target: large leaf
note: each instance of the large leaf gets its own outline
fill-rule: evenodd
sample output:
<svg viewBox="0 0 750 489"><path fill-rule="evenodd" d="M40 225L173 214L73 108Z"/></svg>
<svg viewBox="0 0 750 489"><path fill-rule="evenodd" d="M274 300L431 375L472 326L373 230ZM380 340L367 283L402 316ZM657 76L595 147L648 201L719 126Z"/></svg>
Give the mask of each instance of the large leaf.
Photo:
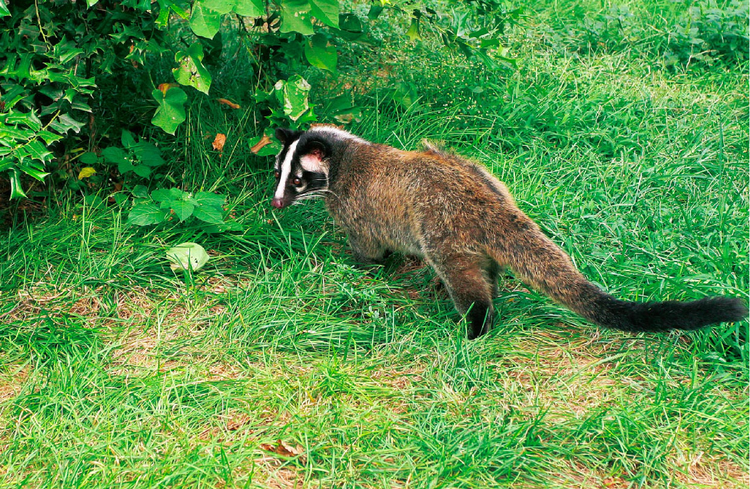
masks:
<svg viewBox="0 0 750 489"><path fill-rule="evenodd" d="M171 209L181 222L184 221L192 215L195 207L192 203L184 200L171 201Z"/></svg>
<svg viewBox="0 0 750 489"><path fill-rule="evenodd" d="M299 75L295 75L287 81L278 81L274 87L277 97L282 105L284 114L294 121L300 118L309 108L308 96L311 87L307 81Z"/></svg>
<svg viewBox="0 0 750 489"><path fill-rule="evenodd" d="M194 197L194 199L198 205L195 208L193 215L198 219L211 224L219 224L223 223L223 218L224 212L222 207L225 199L224 195L219 195L208 192L198 192Z"/></svg>
<svg viewBox="0 0 750 489"><path fill-rule="evenodd" d="M128 223L140 226L146 226L163 222L169 217L169 212L159 208L157 205L151 202L138 202L133 207L128 217Z"/></svg>
<svg viewBox="0 0 750 489"><path fill-rule="evenodd" d="M5 2L7 0L0 0L0 17L10 16L11 15L9 11Z"/></svg>
<svg viewBox="0 0 750 489"><path fill-rule="evenodd" d="M239 15L249 17L259 17L265 14L265 10L264 0L236 0L236 3L234 7L234 11Z"/></svg>
<svg viewBox="0 0 750 489"><path fill-rule="evenodd" d="M337 62L337 54L336 47L328 44L327 38L322 34L315 34L305 45L305 55L308 61L311 65L335 74Z"/></svg>
<svg viewBox="0 0 750 489"><path fill-rule="evenodd" d="M154 201L159 202L163 202L171 200L173 198L172 189L159 188L151 192L151 197Z"/></svg>
<svg viewBox="0 0 750 489"><path fill-rule="evenodd" d="M339 15L339 30L336 31L338 35L347 40L352 41L358 40L360 38L364 35L364 27L360 19L355 15L351 13L347 13Z"/></svg>
<svg viewBox="0 0 750 489"><path fill-rule="evenodd" d="M298 32L304 35L310 35L314 34L312 23L311 6L308 0L281 0L281 20L280 33Z"/></svg>
<svg viewBox="0 0 750 489"><path fill-rule="evenodd" d="M202 0L201 2L204 6L204 7L219 13L220 14L226 14L232 11L236 6L236 0Z"/></svg>
<svg viewBox="0 0 750 489"><path fill-rule="evenodd" d="M193 32L198 36L212 39L219 30L221 22L221 13L213 9L208 0L195 0L193 4L189 24Z"/></svg>
<svg viewBox="0 0 750 489"><path fill-rule="evenodd" d="M183 51L176 52L175 60L180 66L172 70L176 81L183 85L189 85L206 94L208 93L212 80L210 72L203 66L202 62L204 55L202 46L199 42L195 42L188 48L187 52Z"/></svg>
<svg viewBox="0 0 750 489"><path fill-rule="evenodd" d="M202 206L209 206L216 207L220 209L224 203L225 199L224 195L215 194L210 192L197 192L194 197L197 202Z"/></svg>
<svg viewBox="0 0 750 489"><path fill-rule="evenodd" d="M223 209L209 206L200 206L195 208L193 214L195 218L210 224L219 224L223 223Z"/></svg>
<svg viewBox="0 0 750 489"><path fill-rule="evenodd" d="M176 128L186 119L184 105L187 100L187 96L184 91L179 88L170 88L164 93L158 89L152 90L152 97L156 100L159 105L152 120L153 124L161 128L168 133L174 135Z"/></svg>
<svg viewBox="0 0 750 489"><path fill-rule="evenodd" d="M339 0L310 0L311 10L311 14L320 21L331 27L338 28L339 26Z"/></svg>
<svg viewBox="0 0 750 489"><path fill-rule="evenodd" d="M180 269L191 270L196 271L202 267L208 262L210 258L203 247L196 243L190 242L185 242L167 250L166 255L167 259L172 263L171 268L175 270Z"/></svg>

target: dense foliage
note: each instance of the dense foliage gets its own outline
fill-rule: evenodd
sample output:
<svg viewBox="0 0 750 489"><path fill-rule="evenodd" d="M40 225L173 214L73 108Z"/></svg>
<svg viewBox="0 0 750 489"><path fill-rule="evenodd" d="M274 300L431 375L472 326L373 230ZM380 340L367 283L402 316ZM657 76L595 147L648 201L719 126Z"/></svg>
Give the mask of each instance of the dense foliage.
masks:
<svg viewBox="0 0 750 489"><path fill-rule="evenodd" d="M69 159L78 157L82 148L98 152L101 141L97 130L102 102L115 94L105 82L105 78L134 79L132 95L148 108L152 123L172 135L185 120L188 94L182 87L190 87L207 95L211 89L212 75L225 47L222 36L231 38L233 48L251 54L261 76L256 86L254 110L262 111L271 125L303 126L317 119L308 100L309 83L298 75L288 78L306 65L335 74L339 47L347 43L374 41L367 36L367 22L378 18L385 7L373 4L364 18L341 11L338 0L196 0L190 3L169 1L75 2L61 0L44 2L16 1L7 6L0 2L0 45L3 53L0 57L0 173L9 176L11 198L25 196L22 174L42 181L53 157ZM480 1L473 16L486 20L471 30L465 12L440 32L445 44L494 66L496 62L488 51L497 49L506 18L494 1ZM130 170L143 180L151 177L148 163L123 170L122 157L109 158L105 153L103 161L116 166L120 178ZM331 108L339 120L350 121L358 112L351 99L343 96ZM270 154L277 149L266 133L250 142L256 153ZM415 9L406 36L418 40L422 10ZM67 168L59 165L58 177L68 180L68 186L79 191L83 186ZM440 26L438 13L428 7L424 13L433 26ZM167 64L171 77L157 70ZM120 99L107 103L127 105L128 100ZM66 136L64 144L53 145ZM88 170L83 178L95 174ZM240 107L228 100L228 106Z"/></svg>

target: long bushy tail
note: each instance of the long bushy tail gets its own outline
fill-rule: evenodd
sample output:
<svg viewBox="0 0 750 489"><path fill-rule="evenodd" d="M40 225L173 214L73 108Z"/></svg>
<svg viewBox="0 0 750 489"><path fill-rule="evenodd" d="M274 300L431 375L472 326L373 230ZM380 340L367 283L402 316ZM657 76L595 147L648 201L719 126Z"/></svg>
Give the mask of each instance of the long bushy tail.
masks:
<svg viewBox="0 0 750 489"><path fill-rule="evenodd" d="M741 299L726 297L711 297L689 302L671 301L638 303L619 300L604 292L578 272L567 255L541 232L534 224L529 222L520 240L508 243L503 240L490 253L495 260L510 267L520 279L598 325L630 332L657 332L675 329L684 330L694 330L712 324L744 320L748 315L748 310Z"/></svg>

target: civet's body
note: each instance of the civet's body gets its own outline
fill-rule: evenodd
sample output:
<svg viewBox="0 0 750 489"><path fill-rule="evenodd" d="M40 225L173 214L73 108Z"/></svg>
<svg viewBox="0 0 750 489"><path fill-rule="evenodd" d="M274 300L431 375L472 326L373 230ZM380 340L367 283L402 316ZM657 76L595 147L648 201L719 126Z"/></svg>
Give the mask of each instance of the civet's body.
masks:
<svg viewBox="0 0 750 489"><path fill-rule="evenodd" d="M364 264L380 263L387 252L394 251L419 256L429 263L445 284L458 311L466 316L469 324L468 337L474 338L487 332L494 319L492 300L496 294L498 274L502 267L509 267L520 279L598 325L633 332L678 329L693 330L710 324L745 319L748 308L737 298L715 297L689 302L636 303L617 300L594 285L578 272L565 252L544 235L536 224L518 208L505 186L481 166L431 147L422 152L409 152L369 142L332 126L315 126L307 132L280 129L275 133L284 146L276 159L275 172L277 183L272 204L280 209L306 198L322 196L331 215L347 233L355 260Z"/></svg>

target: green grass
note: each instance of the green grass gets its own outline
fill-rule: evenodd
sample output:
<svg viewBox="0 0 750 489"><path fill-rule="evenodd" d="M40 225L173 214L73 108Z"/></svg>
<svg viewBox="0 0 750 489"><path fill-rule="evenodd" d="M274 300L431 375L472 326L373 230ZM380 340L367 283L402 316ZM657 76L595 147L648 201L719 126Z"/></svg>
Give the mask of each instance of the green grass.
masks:
<svg viewBox="0 0 750 489"><path fill-rule="evenodd" d="M318 202L272 212L270 161L251 158L245 142L256 130L251 117L196 104L170 156L187 188L213 188L229 195L231 211L244 231L209 236L196 226L144 230L126 226L119 208L86 208L74 196L55 194L44 217L21 223L3 233L0 283L0 487L309 487L730 488L748 485L748 322L690 334L632 335L599 330L508 276L502 279L498 323L488 336L470 343L446 294L430 270L410 258L394 257L382 268L368 274L354 267L343 236ZM335 95L353 80L371 81L358 96L365 114L350 130L375 141L415 150L423 138L437 140L485 164L508 185L519 203L572 257L586 275L617 296L629 300L690 299L716 294L748 297L748 129L746 65L701 66L681 71L663 66L657 41L636 52L621 38L606 49L581 52L582 34L561 29L574 13L549 4L527 26L559 33L559 39L512 34L511 41L520 69L492 75L453 55L401 46L364 60L359 70L320 82ZM367 74L396 59L389 76L420 80L418 105L407 110L379 97L382 81ZM214 258L194 277L172 273L163 253L168 247L187 240L200 242ZM631 1L635 26L657 21L650 8ZM224 157L218 158L203 134L228 134Z"/></svg>

